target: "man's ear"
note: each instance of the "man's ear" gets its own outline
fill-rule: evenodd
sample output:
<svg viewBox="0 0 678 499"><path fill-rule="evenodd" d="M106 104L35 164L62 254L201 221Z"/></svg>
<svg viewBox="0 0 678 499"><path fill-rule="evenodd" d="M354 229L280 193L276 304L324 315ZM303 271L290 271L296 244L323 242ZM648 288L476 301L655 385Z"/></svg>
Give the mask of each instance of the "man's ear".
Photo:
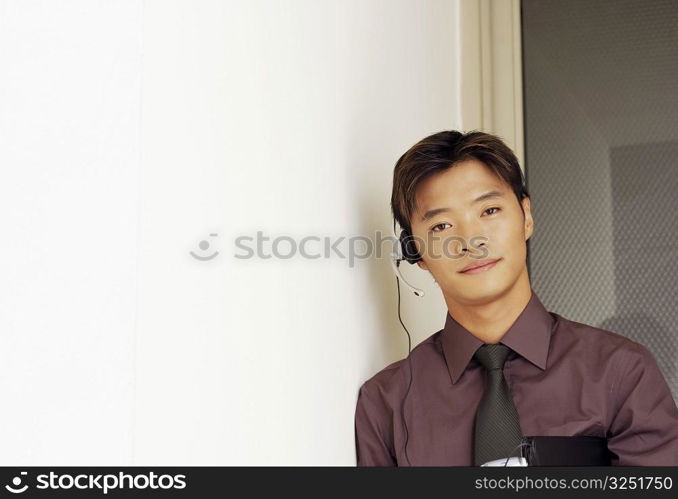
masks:
<svg viewBox="0 0 678 499"><path fill-rule="evenodd" d="M530 198L526 197L522 199L522 203L524 214L524 225L525 239L526 241L530 238L533 233L534 229L534 221L531 213Z"/></svg>
<svg viewBox="0 0 678 499"><path fill-rule="evenodd" d="M428 270L427 264L422 261L424 260L418 260L420 261L416 262L419 267L424 270Z"/></svg>

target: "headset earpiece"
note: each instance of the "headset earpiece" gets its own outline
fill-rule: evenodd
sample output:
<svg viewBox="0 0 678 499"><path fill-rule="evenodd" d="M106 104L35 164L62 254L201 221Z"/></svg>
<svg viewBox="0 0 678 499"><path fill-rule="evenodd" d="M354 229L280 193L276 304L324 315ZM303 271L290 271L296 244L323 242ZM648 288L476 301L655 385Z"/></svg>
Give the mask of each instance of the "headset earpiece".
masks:
<svg viewBox="0 0 678 499"><path fill-rule="evenodd" d="M412 264L422 260L418 253L413 236L406 230L403 229L399 237L403 259L411 264Z"/></svg>

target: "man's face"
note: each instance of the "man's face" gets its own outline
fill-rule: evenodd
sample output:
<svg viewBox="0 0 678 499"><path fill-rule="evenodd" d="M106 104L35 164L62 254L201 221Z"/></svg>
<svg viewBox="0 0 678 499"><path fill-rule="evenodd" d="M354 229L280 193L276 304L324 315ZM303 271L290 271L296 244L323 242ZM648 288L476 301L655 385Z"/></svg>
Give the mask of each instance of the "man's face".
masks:
<svg viewBox="0 0 678 499"><path fill-rule="evenodd" d="M492 301L511 289L520 277L527 278L526 253L526 242L533 233L533 225L529 198L523 199L524 217L517 198L510 186L483 163L474 158L457 163L447 170L430 177L419 185L416 196L417 208L411 221L412 232L423 261L417 264L422 268L431 272L447 299L459 304L478 304ZM460 273L468 264L478 264L481 259L500 259L497 263L483 272L475 273ZM493 191L499 192L498 196L475 202L476 198ZM439 209L445 209L424 219L426 212Z"/></svg>

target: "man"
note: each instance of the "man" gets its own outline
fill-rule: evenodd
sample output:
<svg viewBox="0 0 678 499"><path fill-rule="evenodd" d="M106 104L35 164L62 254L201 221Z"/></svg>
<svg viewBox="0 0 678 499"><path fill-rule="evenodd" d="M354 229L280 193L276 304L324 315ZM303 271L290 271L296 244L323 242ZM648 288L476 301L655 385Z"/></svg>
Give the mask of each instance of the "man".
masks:
<svg viewBox="0 0 678 499"><path fill-rule="evenodd" d="M357 466L466 466L483 464L493 459L514 456L523 436L599 437L607 446L612 465L678 466L678 408L652 354L645 347L619 334L576 322L546 310L531 287L527 266L527 242L535 228L524 178L515 155L498 137L480 132L445 131L427 137L410 148L395 164L391 204L394 217L414 245L416 265L430 272L442 291L448 309L444 328L417 345L406 359L394 362L366 381L360 388L355 415Z"/></svg>

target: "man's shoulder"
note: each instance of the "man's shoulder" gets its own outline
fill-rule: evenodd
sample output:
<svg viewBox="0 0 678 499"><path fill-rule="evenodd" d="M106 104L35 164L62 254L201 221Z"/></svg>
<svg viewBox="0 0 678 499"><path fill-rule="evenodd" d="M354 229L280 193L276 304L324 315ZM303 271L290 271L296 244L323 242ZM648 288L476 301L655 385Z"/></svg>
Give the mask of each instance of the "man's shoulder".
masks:
<svg viewBox="0 0 678 499"><path fill-rule="evenodd" d="M605 328L576 321L554 314L558 317L559 323L558 334L567 336L572 341L579 345L580 348L589 351L602 351L611 356L620 356L626 358L633 357L646 360L648 355L653 356L646 347L628 337Z"/></svg>
<svg viewBox="0 0 678 499"><path fill-rule="evenodd" d="M438 340L442 330L440 330L427 338L415 346L411 351L407 357L400 359L389 364L374 374L363 383L361 388L371 392L378 391L385 395L400 391L406 386L409 379L409 373L410 363L413 368L423 361L439 348Z"/></svg>

